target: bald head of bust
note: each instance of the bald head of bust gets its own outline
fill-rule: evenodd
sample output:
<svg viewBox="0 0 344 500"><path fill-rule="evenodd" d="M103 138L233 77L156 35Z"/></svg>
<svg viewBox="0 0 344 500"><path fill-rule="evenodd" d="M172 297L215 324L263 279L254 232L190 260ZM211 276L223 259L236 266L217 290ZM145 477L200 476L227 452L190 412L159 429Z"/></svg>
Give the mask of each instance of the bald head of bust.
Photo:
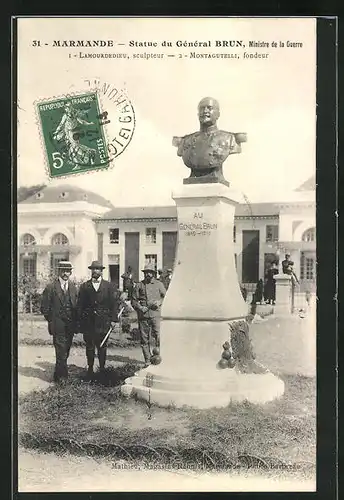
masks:
<svg viewBox="0 0 344 500"><path fill-rule="evenodd" d="M219 104L217 100L211 97L205 97L199 102L198 107L198 115L200 123L201 129L205 129L213 125L215 125L220 115Z"/></svg>

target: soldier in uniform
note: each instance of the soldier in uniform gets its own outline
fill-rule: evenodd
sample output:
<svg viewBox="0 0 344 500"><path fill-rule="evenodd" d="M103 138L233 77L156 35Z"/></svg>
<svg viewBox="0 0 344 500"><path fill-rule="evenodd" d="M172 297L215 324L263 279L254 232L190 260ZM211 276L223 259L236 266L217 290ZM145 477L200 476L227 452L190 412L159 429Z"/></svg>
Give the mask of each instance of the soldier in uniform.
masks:
<svg viewBox="0 0 344 500"><path fill-rule="evenodd" d="M48 330L50 335L52 335L56 358L54 377L54 382L65 382L68 377L68 371L67 362L74 335L77 331L77 291L75 286L70 280L73 267L69 261L61 261L58 265L58 277L51 283L47 285L43 292L41 304L41 312L48 323Z"/></svg>
<svg viewBox="0 0 344 500"><path fill-rule="evenodd" d="M158 349L160 345L160 313L162 301L166 293L165 287L162 282L156 279L156 271L154 265L148 263L142 271L144 274L144 278L135 288L133 292L132 305L137 313L139 326L141 345L146 366L150 365L151 352L150 337L153 336Z"/></svg>
<svg viewBox="0 0 344 500"><path fill-rule="evenodd" d="M117 291L112 283L102 278L102 274L104 267L99 261L93 261L89 268L91 271L91 279L83 283L80 287L77 307L80 326L80 332L83 333L86 346L86 354L88 366L88 378L92 379L94 371L95 348L97 348L100 371L103 372L105 368L107 347L106 343L101 347L101 343L110 327L114 327L116 322L118 322L119 304L119 299Z"/></svg>

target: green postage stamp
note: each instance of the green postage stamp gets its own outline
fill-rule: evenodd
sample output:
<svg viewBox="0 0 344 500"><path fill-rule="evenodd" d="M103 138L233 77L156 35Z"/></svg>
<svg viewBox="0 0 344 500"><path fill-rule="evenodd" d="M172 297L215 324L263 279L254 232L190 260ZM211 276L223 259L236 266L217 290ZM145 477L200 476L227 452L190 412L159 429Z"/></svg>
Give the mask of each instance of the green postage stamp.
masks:
<svg viewBox="0 0 344 500"><path fill-rule="evenodd" d="M107 122L107 112L101 112L97 92L89 92L81 94L56 98L39 102L37 106L50 177L59 177L82 172L105 169L109 167L110 160L105 135L104 126Z"/></svg>

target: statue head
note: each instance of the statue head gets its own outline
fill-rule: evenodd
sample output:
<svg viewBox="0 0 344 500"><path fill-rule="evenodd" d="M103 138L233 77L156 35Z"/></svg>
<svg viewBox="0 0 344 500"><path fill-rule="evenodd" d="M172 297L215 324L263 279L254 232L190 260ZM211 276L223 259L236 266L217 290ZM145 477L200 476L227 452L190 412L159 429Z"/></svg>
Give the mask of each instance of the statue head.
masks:
<svg viewBox="0 0 344 500"><path fill-rule="evenodd" d="M198 115L201 127L208 127L212 125L215 125L220 115L219 104L217 100L213 98L209 97L205 97L199 102L198 107Z"/></svg>

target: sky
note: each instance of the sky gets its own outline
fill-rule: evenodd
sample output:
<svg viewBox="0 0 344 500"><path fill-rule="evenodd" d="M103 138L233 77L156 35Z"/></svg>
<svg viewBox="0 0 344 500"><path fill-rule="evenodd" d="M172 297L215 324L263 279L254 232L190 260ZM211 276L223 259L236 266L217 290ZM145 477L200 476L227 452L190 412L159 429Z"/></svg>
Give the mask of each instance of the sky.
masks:
<svg viewBox="0 0 344 500"><path fill-rule="evenodd" d="M241 154L230 156L224 164L224 173L233 188L253 202L272 201L286 201L294 196L292 191L315 173L316 81L316 24L314 19L250 19L246 18L192 19L42 19L27 19L19 20L18 35L18 186L42 183L54 185L69 183L97 192L117 206L165 205L174 203L170 195L190 173L172 145L172 137L198 131L197 105L201 98L212 95L220 104L219 128L233 132L246 132L248 137ZM88 90L84 80L94 77L120 88L124 88L135 110L136 128L131 142L108 171L84 174L57 180L49 179L45 165L44 147L34 104L40 100ZM89 59L69 58L68 53L78 53L80 49L51 47L53 40L114 40L115 47L104 49L81 49L85 52L127 52L129 59ZM189 59L192 51L200 53L238 53L241 59ZM246 49L214 48L215 40L244 40ZM212 48L175 48L176 40L190 42L211 40ZM285 47L247 49L248 40L285 43ZM129 48L129 40L158 42L158 48ZM165 53L164 59L133 59L133 54L144 53ZM269 53L267 59L243 59L243 52ZM162 41L172 41L174 48L161 48ZM286 46L287 41L302 43L302 48ZM33 40L41 40L41 47L32 47ZM168 53L177 57L167 57Z"/></svg>

